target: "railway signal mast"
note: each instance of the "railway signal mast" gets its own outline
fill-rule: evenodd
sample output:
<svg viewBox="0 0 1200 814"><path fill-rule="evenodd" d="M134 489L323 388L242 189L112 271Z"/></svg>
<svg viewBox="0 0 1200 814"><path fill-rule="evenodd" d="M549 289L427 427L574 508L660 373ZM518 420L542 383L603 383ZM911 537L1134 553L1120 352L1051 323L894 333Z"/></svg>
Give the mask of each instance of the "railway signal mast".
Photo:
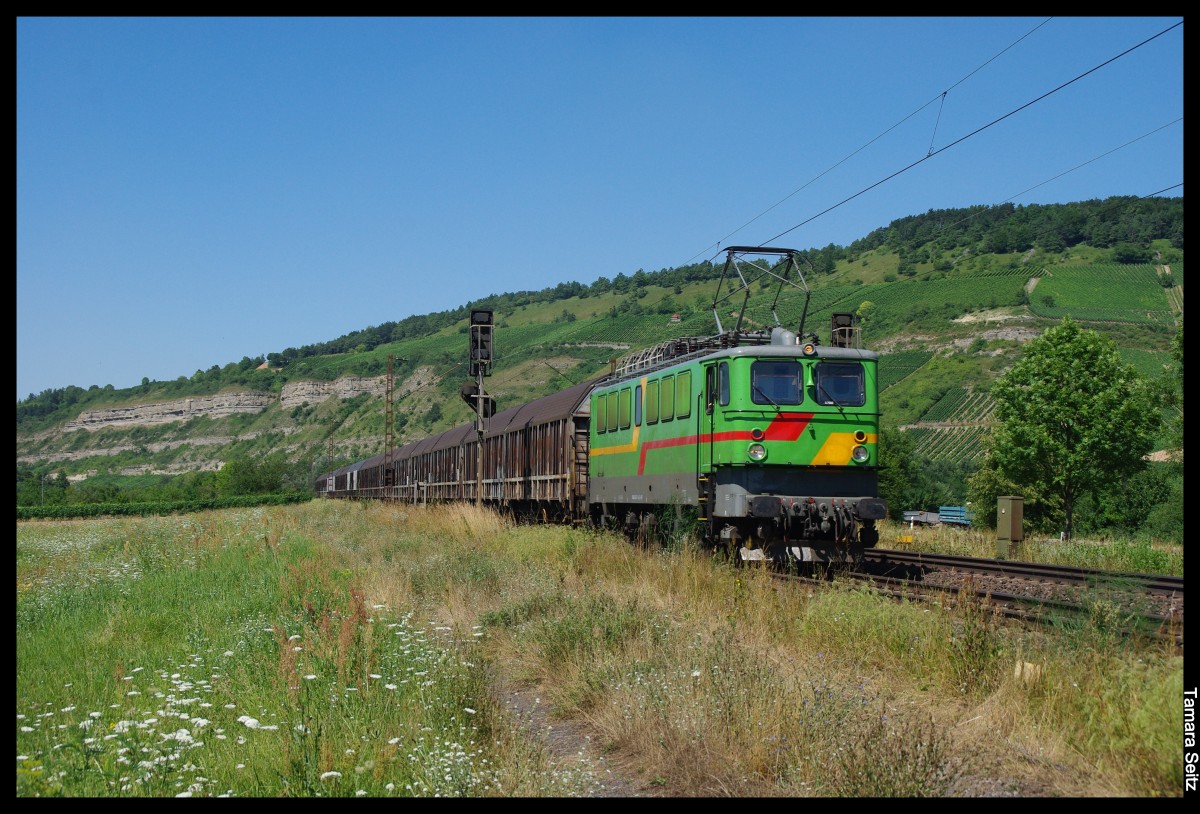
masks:
<svg viewBox="0 0 1200 814"><path fill-rule="evenodd" d="M492 413L494 402L484 391L483 377L491 375L493 359L493 310L473 309L470 316L469 337L470 341L469 348L470 373L476 380L475 395L476 427L478 444L476 488L476 505L482 507L483 483L482 477L484 452L483 448L484 418Z"/></svg>
<svg viewBox="0 0 1200 814"><path fill-rule="evenodd" d="M385 427L383 484L384 488L383 496L385 500L392 496L392 488L394 484L394 473L392 468L394 439L394 406L393 401L394 379L394 354L388 354L387 361L385 395Z"/></svg>

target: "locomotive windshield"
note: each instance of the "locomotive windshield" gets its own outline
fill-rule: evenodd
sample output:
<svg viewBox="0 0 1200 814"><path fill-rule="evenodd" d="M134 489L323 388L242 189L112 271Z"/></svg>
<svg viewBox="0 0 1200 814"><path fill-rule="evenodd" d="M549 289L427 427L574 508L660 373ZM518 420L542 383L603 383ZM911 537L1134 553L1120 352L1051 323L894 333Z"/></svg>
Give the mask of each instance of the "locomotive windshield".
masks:
<svg viewBox="0 0 1200 814"><path fill-rule="evenodd" d="M753 363L751 371L751 393L753 402L757 404L786 405L796 405L802 403L802 367L798 361L786 360L761 360Z"/></svg>
<svg viewBox="0 0 1200 814"><path fill-rule="evenodd" d="M865 385L863 368L861 364L850 362L823 362L815 366L815 386L818 402L826 405L849 406L863 406L865 402Z"/></svg>

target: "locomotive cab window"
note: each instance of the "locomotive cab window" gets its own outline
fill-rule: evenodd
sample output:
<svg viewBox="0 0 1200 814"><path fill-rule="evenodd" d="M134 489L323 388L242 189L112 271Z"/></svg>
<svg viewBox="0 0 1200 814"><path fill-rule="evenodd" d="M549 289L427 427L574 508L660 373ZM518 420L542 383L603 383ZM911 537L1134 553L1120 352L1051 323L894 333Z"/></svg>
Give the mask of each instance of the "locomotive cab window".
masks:
<svg viewBox="0 0 1200 814"><path fill-rule="evenodd" d="M823 362L815 366L814 382L816 398L820 404L842 406L863 406L865 402L865 377L862 365L854 362Z"/></svg>
<svg viewBox="0 0 1200 814"><path fill-rule="evenodd" d="M754 404L775 405L773 406L802 404L802 367L798 361L786 360L760 360L754 362L751 368L751 397Z"/></svg>
<svg viewBox="0 0 1200 814"><path fill-rule="evenodd" d="M642 420L642 408L643 390L642 385L637 385L634 390L634 426L641 426Z"/></svg>

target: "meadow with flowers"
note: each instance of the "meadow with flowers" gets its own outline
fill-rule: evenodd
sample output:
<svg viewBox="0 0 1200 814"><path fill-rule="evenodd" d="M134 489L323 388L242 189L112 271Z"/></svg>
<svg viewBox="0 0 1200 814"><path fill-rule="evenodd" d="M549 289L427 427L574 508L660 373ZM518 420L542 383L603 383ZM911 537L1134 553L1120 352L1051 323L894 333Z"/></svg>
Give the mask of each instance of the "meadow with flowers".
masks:
<svg viewBox="0 0 1200 814"><path fill-rule="evenodd" d="M524 527L480 509L318 501L299 505L213 511L167 517L17 523L17 797L575 797L623 794L715 796L841 796L1178 795L1183 657L1166 645L1127 639L1103 612L1051 633L1005 626L983 609L900 603L850 585L786 587L755 569L736 569L679 540L660 550L634 549L618 537L565 527ZM505 700L501 687L533 687L555 721L568 722L629 781L619 787L582 752L564 759ZM1012 675L1016 661L1038 664L1037 680Z"/></svg>

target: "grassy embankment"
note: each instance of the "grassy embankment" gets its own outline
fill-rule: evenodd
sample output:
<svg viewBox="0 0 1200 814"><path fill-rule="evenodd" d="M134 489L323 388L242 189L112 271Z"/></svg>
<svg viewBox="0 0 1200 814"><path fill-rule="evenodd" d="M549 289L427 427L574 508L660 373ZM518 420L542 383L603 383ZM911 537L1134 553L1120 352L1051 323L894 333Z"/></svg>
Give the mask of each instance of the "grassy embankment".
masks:
<svg viewBox="0 0 1200 814"><path fill-rule="evenodd" d="M679 543L665 551L636 550L615 537L558 527L518 527L470 508L413 509L376 504L318 503L160 518L17 523L17 795L86 796L584 796L604 793L604 775L585 759L564 760L543 748L502 701L498 686L531 686L552 714L574 720L617 767L652 791L675 794L902 796L961 794L1178 795L1183 658L1160 645L1126 640L1104 613L1048 634L1004 626L979 607L959 611L895 602L843 584L795 591L756 569L735 569ZM1017 662L1036 664L1037 679L1014 678Z"/></svg>

